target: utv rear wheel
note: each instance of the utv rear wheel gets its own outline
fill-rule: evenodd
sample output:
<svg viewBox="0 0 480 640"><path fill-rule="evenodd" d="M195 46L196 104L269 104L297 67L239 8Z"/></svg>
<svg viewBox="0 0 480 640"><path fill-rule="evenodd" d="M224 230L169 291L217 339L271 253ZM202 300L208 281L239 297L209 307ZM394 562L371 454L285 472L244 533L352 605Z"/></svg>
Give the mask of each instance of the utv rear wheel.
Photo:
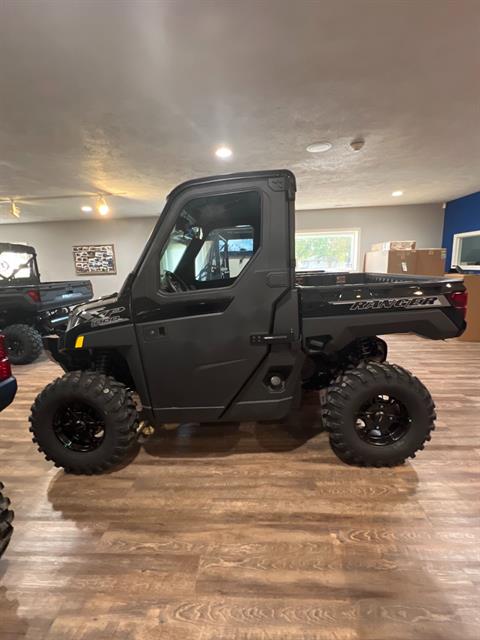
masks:
<svg viewBox="0 0 480 640"><path fill-rule="evenodd" d="M99 373L78 371L68 373L47 386L37 397L32 407L30 420L33 439L42 453L58 467L63 467L66 472L90 475L104 472L125 460L136 443L138 424L138 415L131 391L124 385L113 378Z"/></svg>
<svg viewBox="0 0 480 640"><path fill-rule="evenodd" d="M39 332L34 328L25 324L15 324L6 327L3 331L8 352L9 358L13 364L19 365L32 363L39 357L43 349L42 338Z"/></svg>
<svg viewBox="0 0 480 640"><path fill-rule="evenodd" d="M5 486L0 482L0 557L2 556L8 545L13 531L12 523L14 514L9 508L10 502L1 492Z"/></svg>
<svg viewBox="0 0 480 640"><path fill-rule="evenodd" d="M323 423L329 433L330 443L337 456L347 463L374 467L393 466L403 463L407 458L415 456L416 451L423 449L426 441L430 440L436 417L432 398L423 384L408 371L396 365L368 363L348 371L338 378L328 390L323 412Z"/></svg>

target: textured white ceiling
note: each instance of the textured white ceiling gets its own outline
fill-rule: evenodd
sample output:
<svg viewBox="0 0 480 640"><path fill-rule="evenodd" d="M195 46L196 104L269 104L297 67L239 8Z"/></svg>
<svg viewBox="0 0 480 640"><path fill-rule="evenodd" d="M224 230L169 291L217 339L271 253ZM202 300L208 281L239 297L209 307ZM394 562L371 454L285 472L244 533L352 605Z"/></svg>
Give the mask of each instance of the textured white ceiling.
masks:
<svg viewBox="0 0 480 640"><path fill-rule="evenodd" d="M41 195L103 191L126 194L110 200L115 217L157 214L167 192L181 180L229 171L288 167L298 175L298 208L318 208L442 201L480 189L480 1L413 0L337 0L139 1L8 0L0 5L0 195ZM83 218L78 200L64 200L22 206L22 221ZM333 143L333 150L315 157L304 150L309 143L326 139ZM231 145L235 154L229 162L216 159L212 152L220 141ZM360 153L350 151L349 142L359 134L367 141ZM0 206L0 221L11 222L7 207ZM404 198L392 200L390 193L403 188Z"/></svg>

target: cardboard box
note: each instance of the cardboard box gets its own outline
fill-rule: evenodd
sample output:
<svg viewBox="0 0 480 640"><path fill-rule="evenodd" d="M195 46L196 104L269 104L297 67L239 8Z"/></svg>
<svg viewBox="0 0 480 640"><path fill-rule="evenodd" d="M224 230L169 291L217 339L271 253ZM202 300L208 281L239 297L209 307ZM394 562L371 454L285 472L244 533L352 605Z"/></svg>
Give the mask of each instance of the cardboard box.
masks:
<svg viewBox="0 0 480 640"><path fill-rule="evenodd" d="M460 338L460 340L469 341L480 341L480 276L473 274L464 274L464 282L468 293L467 312L466 318L467 328L463 335Z"/></svg>
<svg viewBox="0 0 480 640"><path fill-rule="evenodd" d="M416 274L416 250L411 250L399 251L393 250L385 251L371 251L366 253L364 267L365 271L374 273L409 274Z"/></svg>
<svg viewBox="0 0 480 640"><path fill-rule="evenodd" d="M455 280L463 280L468 293L467 312L467 317L464 319L468 322L464 333L456 340L462 340L466 342L480 342L480 275L465 273L446 273L445 278L452 278Z"/></svg>
<svg viewBox="0 0 480 640"><path fill-rule="evenodd" d="M415 273L418 275L434 275L443 276L445 272L446 249L433 248L431 249L417 249L416 252L417 260Z"/></svg>
<svg viewBox="0 0 480 640"><path fill-rule="evenodd" d="M416 249L400 251L396 250L372 251L366 253L365 260L365 271L380 273L406 274L433 276L443 276L445 272L446 249L432 248L430 249Z"/></svg>
<svg viewBox="0 0 480 640"><path fill-rule="evenodd" d="M466 317L467 327L464 333L457 339L463 341L480 342L480 275L470 274L446 274L446 277L456 279L463 279L468 293L467 312Z"/></svg>
<svg viewBox="0 0 480 640"><path fill-rule="evenodd" d="M372 251L384 251L395 250L399 251L410 250L414 250L416 247L416 241L405 240L403 241L387 241L379 243L373 244L371 248Z"/></svg>

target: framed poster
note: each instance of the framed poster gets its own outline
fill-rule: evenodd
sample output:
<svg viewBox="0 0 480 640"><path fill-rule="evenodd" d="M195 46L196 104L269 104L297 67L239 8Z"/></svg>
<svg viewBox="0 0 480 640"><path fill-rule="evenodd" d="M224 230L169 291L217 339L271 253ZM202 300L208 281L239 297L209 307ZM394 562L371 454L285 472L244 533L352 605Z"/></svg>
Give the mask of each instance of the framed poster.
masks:
<svg viewBox="0 0 480 640"><path fill-rule="evenodd" d="M76 274L79 275L116 275L116 270L115 253L113 244L104 244L100 245L81 245L73 246L73 256Z"/></svg>

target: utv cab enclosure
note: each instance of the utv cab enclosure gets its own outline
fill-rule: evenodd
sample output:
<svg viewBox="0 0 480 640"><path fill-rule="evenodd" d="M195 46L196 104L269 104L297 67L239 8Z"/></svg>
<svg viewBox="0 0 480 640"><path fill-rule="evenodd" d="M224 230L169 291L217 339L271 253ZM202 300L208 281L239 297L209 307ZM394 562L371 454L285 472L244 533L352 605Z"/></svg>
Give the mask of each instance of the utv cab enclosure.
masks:
<svg viewBox="0 0 480 640"><path fill-rule="evenodd" d="M33 362L40 354L42 349L42 336L54 333L67 323L70 306L91 300L93 294L90 281L65 281L41 283L36 254L34 247L21 244L0 243L0 329L5 335L11 362L15 364L25 364Z"/></svg>
<svg viewBox="0 0 480 640"><path fill-rule="evenodd" d="M50 351L66 372L39 395L32 409L31 432L44 455L70 472L101 473L126 457L144 424L157 426L165 422L216 422L278 420L300 405L304 388L322 390L323 420L335 452L346 462L377 466L399 464L422 447L434 426L434 407L430 395L418 379L400 367L385 363L387 347L378 334L413 332L426 338L441 339L460 335L465 328L465 289L461 280L359 273L345 274L295 272L294 222L295 180L293 173L284 170L245 173L193 180L180 185L170 193L163 212L137 264L118 295L79 306L72 312L65 334L46 339Z"/></svg>

